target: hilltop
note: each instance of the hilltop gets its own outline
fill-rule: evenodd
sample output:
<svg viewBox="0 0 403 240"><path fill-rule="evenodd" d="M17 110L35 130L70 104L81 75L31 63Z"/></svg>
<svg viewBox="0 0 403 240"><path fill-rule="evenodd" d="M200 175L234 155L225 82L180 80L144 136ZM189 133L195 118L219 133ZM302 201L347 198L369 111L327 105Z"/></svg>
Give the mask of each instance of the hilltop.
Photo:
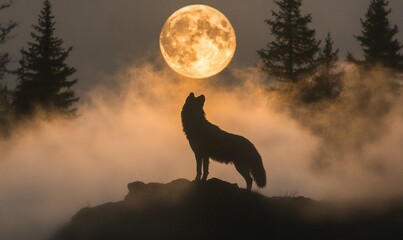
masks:
<svg viewBox="0 0 403 240"><path fill-rule="evenodd" d="M105 204L95 207L81 209L51 240L93 240L111 239L115 240L126 239L173 239L177 240L186 239L285 239L403 239L403 205L394 205L378 211L359 208L353 210L334 204L316 201L302 197L279 197L269 198L255 192L248 192L235 184L231 184L218 179L211 179L204 183L196 183L183 179L179 179L166 184L135 182L128 184L129 192L123 201Z"/></svg>

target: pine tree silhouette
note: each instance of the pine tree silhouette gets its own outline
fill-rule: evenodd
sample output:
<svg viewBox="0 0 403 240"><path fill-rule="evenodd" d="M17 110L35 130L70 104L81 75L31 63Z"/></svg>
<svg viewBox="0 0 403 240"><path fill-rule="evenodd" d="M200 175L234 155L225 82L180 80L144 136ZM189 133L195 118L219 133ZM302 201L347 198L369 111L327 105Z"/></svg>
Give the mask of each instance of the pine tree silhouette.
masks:
<svg viewBox="0 0 403 240"><path fill-rule="evenodd" d="M338 60L338 56L339 50L333 50L334 46L334 42L332 39L331 33L329 32L325 40L325 45L321 52L320 51L319 60L320 64L324 66L326 69L326 71L330 71L331 69Z"/></svg>
<svg viewBox="0 0 403 240"><path fill-rule="evenodd" d="M274 0L279 8L279 12L272 11L273 19L266 19L266 22L269 26L274 40L268 43L265 49L258 50L258 53L263 63L263 70L267 71L269 74L273 74L282 80L297 82L303 74L311 73L313 69L317 66L317 55L319 51L320 41L315 39L316 31L307 26L312 22L311 14L301 15L300 9L302 4L302 0Z"/></svg>
<svg viewBox="0 0 403 240"><path fill-rule="evenodd" d="M342 85L341 78L343 73L337 70L336 65L338 58L338 54L339 50L334 50L334 43L329 32L325 40L325 45L321 51L318 58L319 65L314 76L313 76L311 81L307 82L301 89L302 99L306 102L315 102L324 99L334 98L338 96L341 91Z"/></svg>
<svg viewBox="0 0 403 240"><path fill-rule="evenodd" d="M7 73L9 73L7 66L10 61L9 53L5 52L1 52L0 55L0 137L4 131L5 133L6 126L8 123L9 116L11 112L10 92L5 84L1 83ZM6 22L0 22L0 45L4 45L10 38L12 38L11 34L17 25L17 23L13 21ZM0 11L10 7L10 3L8 4L0 4Z"/></svg>
<svg viewBox="0 0 403 240"><path fill-rule="evenodd" d="M316 74L313 79L314 83L314 87L310 90L313 91L316 98L313 100L318 100L324 98L330 98L338 96L341 90L341 79L342 73L336 70L336 64L338 60L339 49L333 50L334 43L331 35L329 31L325 40L325 45L321 51L319 55L319 61L318 59L320 65Z"/></svg>
<svg viewBox="0 0 403 240"><path fill-rule="evenodd" d="M366 62L371 65L379 63L390 68L403 70L403 57L400 53L402 46L396 38L396 34L398 33L398 27L395 25L392 27L388 17L392 10L387 9L389 2L386 0L371 0L369 7L365 16L365 20L361 20L362 28L360 36L355 36L362 46Z"/></svg>
<svg viewBox="0 0 403 240"><path fill-rule="evenodd" d="M31 34L33 42L28 42L28 50L21 49L22 58L19 62L20 66L16 72L19 82L16 88L13 104L17 116L25 116L34 114L36 109L38 108L46 112L55 112L65 114L74 114L75 109L70 109L72 105L79 100L71 88L77 81L77 79L71 80L67 79L77 71L73 68L68 66L65 62L73 47L68 48L67 50L62 47L64 41L54 36L55 26L54 16L52 14L52 9L49 0L45 0L39 17L38 24L33 26L34 30Z"/></svg>

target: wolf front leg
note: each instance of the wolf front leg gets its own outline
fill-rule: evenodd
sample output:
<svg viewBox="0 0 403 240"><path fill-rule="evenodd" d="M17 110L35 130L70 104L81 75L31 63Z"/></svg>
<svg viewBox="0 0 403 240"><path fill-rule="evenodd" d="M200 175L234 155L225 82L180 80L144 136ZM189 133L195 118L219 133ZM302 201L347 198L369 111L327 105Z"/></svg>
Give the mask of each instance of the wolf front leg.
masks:
<svg viewBox="0 0 403 240"><path fill-rule="evenodd" d="M205 156L202 158L203 162L203 174L202 181L206 181L209 173L209 157L207 156Z"/></svg>
<svg viewBox="0 0 403 240"><path fill-rule="evenodd" d="M202 160L202 156L198 154L195 154L196 162L196 169L197 175L196 173L195 181L200 181L201 177Z"/></svg>

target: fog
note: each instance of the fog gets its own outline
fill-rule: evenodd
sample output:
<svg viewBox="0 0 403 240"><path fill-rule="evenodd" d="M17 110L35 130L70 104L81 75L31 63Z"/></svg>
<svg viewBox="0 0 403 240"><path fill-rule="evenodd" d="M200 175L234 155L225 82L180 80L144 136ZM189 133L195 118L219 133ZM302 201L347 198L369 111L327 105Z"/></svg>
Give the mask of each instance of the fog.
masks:
<svg viewBox="0 0 403 240"><path fill-rule="evenodd" d="M266 76L246 66L252 66L259 60L255 50L263 48L270 38L265 20L274 6L272 1L256 0L252 2L239 0L213 1L201 1L219 9L230 19L237 33L237 51L230 68L220 75L209 80L192 80L181 78L163 65L149 60L158 55L158 37L163 23L170 14L182 6L200 1L121 1L114 3L105 0L89 1L53 1L57 36L65 40L65 46L74 46L74 50L68 60L70 65L78 69L77 75L79 81L75 90L82 99L78 106L78 117L72 120L55 119L50 121L39 118L14 130L10 138L0 140L0 239L23 240L43 239L64 223L81 208L121 200L127 192L126 185L133 181L156 182L169 182L178 178L194 179L196 173L194 156L182 131L180 116L181 108L189 92L206 95L205 110L210 121L227 131L245 136L253 142L262 155L268 178L267 188L254 190L269 196L299 195L320 200L345 201L381 200L386 201L403 196L403 189L398 183L403 181L402 145L403 141L403 100L398 89L398 81L394 87L386 87L385 82L395 82L399 78L378 68L364 73L347 63L339 66L346 73L343 78L344 90L340 98L334 101L306 106L295 100L292 93L287 95L267 88ZM360 31L360 18L364 16L369 0L353 1L305 0L303 13L312 13L312 27L317 28L318 38L323 38L331 30L342 59L348 50L360 59L362 53L358 42L352 37ZM11 67L15 68L20 57L19 49L25 46L41 8L42 0L16 0L11 8L4 12L3 19L12 19L20 23L14 37L6 46L12 57ZM216 177L245 187L244 180L232 166L211 162L209 178ZM390 1L392 23L399 24L402 19L402 1ZM15 77L10 75L7 81L11 89L15 86ZM268 84L275 89L280 86Z"/></svg>
<svg viewBox="0 0 403 240"><path fill-rule="evenodd" d="M195 173L195 159L181 128L180 112L185 99L191 91L198 95L202 94L206 96L205 110L210 121L227 131L245 136L253 142L262 155L268 178L267 188L253 189L269 196L300 195L320 200L353 201L364 199L389 199L402 196L403 190L397 183L403 180L403 164L401 160L403 137L402 98L382 87L382 79L392 76L378 69L369 72L364 82L358 82L359 71L352 66L340 65L345 71L345 91L337 102L313 105L307 108L289 96L270 90L263 83L266 77L252 68L230 69L229 74L239 84L226 88L216 83L225 80L218 76L210 80L192 80L180 77L165 67L150 63L122 68L117 75L103 76L106 81L113 82L116 87L112 89L99 86L87 94L89 101L80 104L78 117L73 120L59 120L46 121L40 118L31 123L17 128L11 137L0 142L0 213L0 238L5 239L41 239L67 220L82 207L98 205L105 202L122 200L127 191L126 185L133 181L156 182L168 182L180 178L194 179ZM211 162L209 178L216 177L245 187L244 180L232 166Z"/></svg>
<svg viewBox="0 0 403 240"><path fill-rule="evenodd" d="M152 64L139 67L129 67L116 76L103 76L111 81L116 81L119 88L112 91L101 87L95 89L89 94L91 101L80 106L79 117L72 121L65 120L43 121L39 119L34 123L19 128L10 139L3 140L0 145L2 155L0 171L0 228L0 232L8 239L28 232L31 240L36 231L40 237L51 225L57 225L71 216L80 208L123 199L127 191L126 186L130 181L159 182L167 182L179 178L193 179L195 175L195 160L181 128L180 111L184 101L190 91L207 96L206 111L210 119L227 130L248 136L262 152L269 177L269 186L264 193L281 194L289 190L303 190L298 177L279 174L287 170L287 165L302 169L304 158L308 159L313 149L312 145L298 147L290 154L282 154L290 145L297 146L301 143L315 142L314 138L298 127L297 123L271 110L267 105L262 91L257 91L258 87L252 85L231 91L217 89L204 80L179 79L171 70L157 70ZM222 166L212 163L210 176L237 182L244 188L244 180L238 175L233 166Z"/></svg>

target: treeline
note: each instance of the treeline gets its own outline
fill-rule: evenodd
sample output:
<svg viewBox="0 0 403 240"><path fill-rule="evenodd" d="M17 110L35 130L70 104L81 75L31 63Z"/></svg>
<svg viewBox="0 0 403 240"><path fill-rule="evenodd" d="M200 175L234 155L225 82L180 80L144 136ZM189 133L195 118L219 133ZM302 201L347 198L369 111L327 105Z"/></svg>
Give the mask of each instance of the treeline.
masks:
<svg viewBox="0 0 403 240"><path fill-rule="evenodd" d="M18 69L9 69L10 57L7 52L0 52L0 133L7 129L9 124L24 119L28 119L39 113L45 117L54 115L73 116L76 110L73 105L79 100L72 88L77 83L77 79L71 78L76 70L66 64L66 60L73 48L63 48L63 40L55 36L55 22L50 1L44 0L42 9L39 15L37 24L32 27L31 38L26 47L21 49L21 57L18 62ZM343 72L337 68L339 50L334 48L334 43L330 31L324 41L317 39L315 29L311 28L312 18L310 14L301 14L302 0L273 0L277 6L277 10L272 10L272 16L266 20L270 30L271 41L267 43L266 47L258 51L261 61L261 69L277 79L288 83L292 86L298 86L299 92L298 96L305 102L315 102L325 99L333 99L338 97L343 89L342 77ZM378 65L394 71L403 71L403 57L401 53L402 46L396 37L398 30L397 25L392 25L388 17L391 12L388 0L371 0L366 14L361 21L362 29L355 37L362 47L364 59L359 61L349 53L346 60L364 68L371 68ZM4 46L13 36L17 23L10 21L0 23L0 46ZM9 74L14 75L17 82L15 89L10 90L4 82L4 77ZM10 7L10 3L0 4L0 13Z"/></svg>
<svg viewBox="0 0 403 240"><path fill-rule="evenodd" d="M266 47L258 51L261 61L261 69L271 76L275 76L278 80L288 82L294 85L298 85L298 97L307 102L315 102L327 98L335 98L341 93L342 89L341 77L343 73L335 67L338 60L339 50L335 50L330 31L323 43L316 38L316 31L308 25L313 21L310 14L303 15L301 12L302 0L274 0L279 10L273 10L271 18L266 20L271 32L271 40ZM361 21L362 29L355 37L362 47L364 59L359 61L349 52L346 60L364 68L371 68L375 66L380 66L395 71L403 72L403 57L400 52L402 46L397 39L398 27L390 22L388 17L391 12L388 0L371 0L366 15Z"/></svg>
<svg viewBox="0 0 403 240"><path fill-rule="evenodd" d="M11 70L7 67L11 61L8 53L0 53L0 133L5 134L11 122L32 118L35 114L40 114L45 117L57 115L68 116L73 116L76 110L73 106L79 99L71 88L77 83L77 79L69 79L77 71L66 64L66 60L72 50L71 46L67 49L63 47L63 40L55 36L55 18L52 14L52 7L49 0L44 0L42 9L39 15L37 24L32 26L31 41L28 41L26 47L21 49L21 57L18 63L18 68ZM13 31L17 26L17 22L9 21L10 22L0 23L0 44L3 45L8 41L13 38ZM11 91L4 82L4 77L8 74L14 75L17 81L17 85L15 89ZM10 7L10 3L0 5L0 11L3 11Z"/></svg>

